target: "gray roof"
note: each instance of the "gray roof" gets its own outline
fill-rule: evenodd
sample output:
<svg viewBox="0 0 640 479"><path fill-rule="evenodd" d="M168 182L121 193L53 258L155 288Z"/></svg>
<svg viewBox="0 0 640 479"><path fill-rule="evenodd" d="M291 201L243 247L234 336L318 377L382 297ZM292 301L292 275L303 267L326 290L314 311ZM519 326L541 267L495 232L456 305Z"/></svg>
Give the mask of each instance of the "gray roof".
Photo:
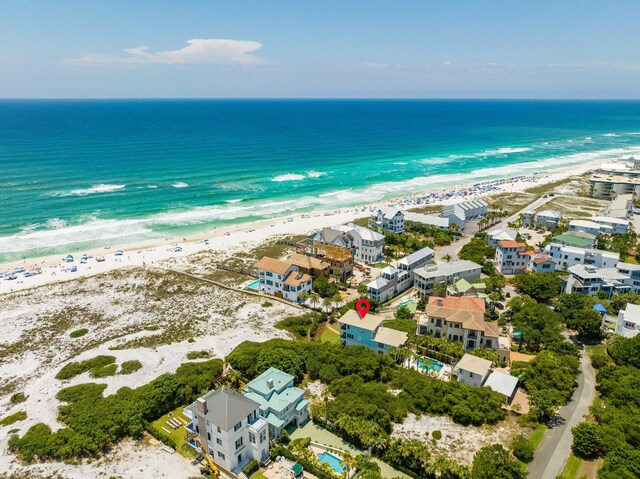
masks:
<svg viewBox="0 0 640 479"><path fill-rule="evenodd" d="M205 401L208 410L204 417L210 422L223 430L228 431L254 411L259 408L260 404L225 386L223 386L206 394L200 399ZM197 403L200 400L188 407L192 412L196 411Z"/></svg>
<svg viewBox="0 0 640 479"><path fill-rule="evenodd" d="M459 273L482 268L482 266L474 262L467 260L459 260L418 268L413 272L424 278L443 276L447 276L452 274Z"/></svg>
<svg viewBox="0 0 640 479"><path fill-rule="evenodd" d="M438 217L440 216L429 215L407 211L405 214L405 220L423 224L435 226L441 228L448 228L450 223L448 218Z"/></svg>
<svg viewBox="0 0 640 479"><path fill-rule="evenodd" d="M370 288L378 290L382 289L386 286L387 286L388 282L387 280L380 276L379 277L372 281L366 284L367 288Z"/></svg>
<svg viewBox="0 0 640 479"><path fill-rule="evenodd" d="M493 371L489 376L485 382L484 385L499 393L503 394L509 398L511 397L513 393L517 386L518 381L517 377L502 373L501 372Z"/></svg>
<svg viewBox="0 0 640 479"><path fill-rule="evenodd" d="M435 251L428 247L419 250L406 256L396 262L399 264L403 264L408 266L430 256L430 255L434 255Z"/></svg>
<svg viewBox="0 0 640 479"><path fill-rule="evenodd" d="M403 216L405 216L403 212L395 208L389 207L381 207L377 209L376 208L375 213L381 212L384 217L388 219L390 219L397 215L399 213Z"/></svg>
<svg viewBox="0 0 640 479"><path fill-rule="evenodd" d="M340 238L343 243L348 244L353 240L349 235L349 233L341 231L337 229L329 228L324 228L312 236L315 241L319 241L326 244L331 244L337 239L335 238Z"/></svg>

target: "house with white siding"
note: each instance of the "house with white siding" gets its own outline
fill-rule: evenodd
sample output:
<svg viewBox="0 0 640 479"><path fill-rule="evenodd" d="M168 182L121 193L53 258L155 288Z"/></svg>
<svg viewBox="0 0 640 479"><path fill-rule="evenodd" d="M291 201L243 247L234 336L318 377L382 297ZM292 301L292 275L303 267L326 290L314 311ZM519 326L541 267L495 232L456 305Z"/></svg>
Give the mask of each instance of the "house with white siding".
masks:
<svg viewBox="0 0 640 479"><path fill-rule="evenodd" d="M260 291L270 294L295 302L300 302L300 295L304 292L311 293L312 289L312 277L305 273L300 272L299 267L288 261L283 261L264 256L257 265L257 268L259 273Z"/></svg>

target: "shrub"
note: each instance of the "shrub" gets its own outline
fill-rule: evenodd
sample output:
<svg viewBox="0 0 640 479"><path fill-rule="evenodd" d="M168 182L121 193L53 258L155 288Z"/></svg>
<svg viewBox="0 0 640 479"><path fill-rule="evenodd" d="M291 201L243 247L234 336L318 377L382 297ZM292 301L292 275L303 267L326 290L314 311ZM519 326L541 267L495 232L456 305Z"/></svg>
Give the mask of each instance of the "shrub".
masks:
<svg viewBox="0 0 640 479"><path fill-rule="evenodd" d="M14 394L10 397L10 403L15 405L16 404L26 401L27 398L23 393L19 392Z"/></svg>
<svg viewBox="0 0 640 479"><path fill-rule="evenodd" d="M605 353L594 353L591 357L591 362L593 367L597 369L600 369L610 364L610 360L608 355Z"/></svg>
<svg viewBox="0 0 640 479"><path fill-rule="evenodd" d="M191 351L187 353L187 359L191 360L198 359L205 359L210 357L210 355L209 351L203 350L199 351Z"/></svg>
<svg viewBox="0 0 640 479"><path fill-rule="evenodd" d="M572 429L573 439L573 445L572 447L575 455L582 458L591 458L597 455L601 446L601 438L596 425L588 422L581 422Z"/></svg>
<svg viewBox="0 0 640 479"><path fill-rule="evenodd" d="M194 338L190 338L186 341L189 343L194 343L195 341L195 339Z"/></svg>
<svg viewBox="0 0 640 479"><path fill-rule="evenodd" d="M249 477L256 472L259 468L259 464L257 460L253 460L243 469L243 473L248 477Z"/></svg>
<svg viewBox="0 0 640 479"><path fill-rule="evenodd" d="M97 356L97 357L87 360L79 362L73 362L66 365L60 370L56 376L56 379L63 380L72 378L80 374L95 368L105 366L115 362L115 357L111 356Z"/></svg>
<svg viewBox="0 0 640 479"><path fill-rule="evenodd" d="M532 444L527 437L521 434L516 436L515 436L512 442L512 446L513 454L520 460L525 463L529 463L533 459L535 452L534 448Z"/></svg>
<svg viewBox="0 0 640 479"><path fill-rule="evenodd" d="M264 301L261 306L264 308L271 307L273 306L273 303L269 301Z"/></svg>
<svg viewBox="0 0 640 479"><path fill-rule="evenodd" d="M432 435L433 439L438 440L440 440L442 437L442 432L439 430L434 430L432 433Z"/></svg>
<svg viewBox="0 0 640 479"><path fill-rule="evenodd" d="M287 444L290 442L290 438L289 433L285 430L283 429L280 436L281 441L283 444Z"/></svg>
<svg viewBox="0 0 640 479"><path fill-rule="evenodd" d="M129 360L131 361L126 361L121 364L120 369L118 373L119 374L125 375L126 374L130 374L137 371L142 368L142 365L140 361L136 360Z"/></svg>
<svg viewBox="0 0 640 479"><path fill-rule="evenodd" d="M118 367L116 364L111 364L109 365L96 367L90 370L90 376L93 378L101 378L115 375L117 371Z"/></svg>
<svg viewBox="0 0 640 479"><path fill-rule="evenodd" d="M88 329L84 328L83 328L71 332L69 335L71 338L77 338L83 336L88 333Z"/></svg>
<svg viewBox="0 0 640 479"><path fill-rule="evenodd" d="M24 411L19 411L11 415L7 416L1 420L0 421L0 426L7 426L15 423L16 422L24 420L27 418L27 413Z"/></svg>
<svg viewBox="0 0 640 479"><path fill-rule="evenodd" d="M91 401L102 397L103 391L107 388L106 384L88 383L84 383L62 389L56 394L56 398L60 400L61 402L72 403L78 402L84 400Z"/></svg>

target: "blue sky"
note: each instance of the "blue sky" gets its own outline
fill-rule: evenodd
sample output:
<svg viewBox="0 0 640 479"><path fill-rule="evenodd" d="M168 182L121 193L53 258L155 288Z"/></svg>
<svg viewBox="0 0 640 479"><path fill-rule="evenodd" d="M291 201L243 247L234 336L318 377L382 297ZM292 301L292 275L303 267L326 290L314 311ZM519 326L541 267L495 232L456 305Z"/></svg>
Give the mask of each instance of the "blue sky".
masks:
<svg viewBox="0 0 640 479"><path fill-rule="evenodd" d="M301 0L221 1L33 1L3 0L0 9L0 97L104 98L123 97L299 97L556 98L640 98L640 0L594 1L425 0L309 1Z"/></svg>

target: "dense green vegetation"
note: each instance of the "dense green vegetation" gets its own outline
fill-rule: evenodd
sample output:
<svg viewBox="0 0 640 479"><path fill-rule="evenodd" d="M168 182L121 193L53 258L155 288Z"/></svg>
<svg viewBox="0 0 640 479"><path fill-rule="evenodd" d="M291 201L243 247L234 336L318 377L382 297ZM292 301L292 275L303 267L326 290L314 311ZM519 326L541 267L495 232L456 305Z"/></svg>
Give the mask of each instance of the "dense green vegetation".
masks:
<svg viewBox="0 0 640 479"><path fill-rule="evenodd" d="M187 359L191 360L200 359L206 359L210 357L210 352L206 350L201 350L197 351L191 351L187 353Z"/></svg>
<svg viewBox="0 0 640 479"><path fill-rule="evenodd" d="M126 361L121 364L120 369L118 373L123 375L130 374L137 371L142 368L142 365L140 361L136 360L129 360L131 361Z"/></svg>
<svg viewBox="0 0 640 479"><path fill-rule="evenodd" d="M503 419L505 414L501 407L505 397L487 388L471 388L460 383L431 380L418 372L399 367L389 355L378 355L373 351L363 347L342 348L328 343L295 342L276 339L262 343L244 342L226 358L231 365L249 379L255 377L272 365L301 378L306 372L312 380L318 379L329 385L329 390L333 399L315 407L314 417L334 424L337 432L358 446L371 447L379 437L388 438L393 423L402 421L408 413L447 415L458 423L479 425L487 423L491 424ZM399 395L389 394L388 389L400 390Z"/></svg>
<svg viewBox="0 0 640 479"><path fill-rule="evenodd" d="M14 424L16 422L24 420L27 418L27 413L24 411L19 411L15 413L8 416L7 416L1 420L0 421L0 426L6 426Z"/></svg>
<svg viewBox="0 0 640 479"><path fill-rule="evenodd" d="M50 459L67 459L96 454L114 442L126 436L140 437L147 423L182 404L191 402L212 387L211 380L222 372L222 360L214 359L206 362L186 363L180 366L174 374L164 374L147 384L135 389L124 387L118 390L116 394L104 397L102 394L106 385L90 383L78 385L63 389L57 394L58 399L66 403L59 409L59 418L67 426L53 433L48 425L37 424L30 428L23 437L12 436L9 441L9 448L20 454L25 461L30 462L36 458L43 460Z"/></svg>
<svg viewBox="0 0 640 479"><path fill-rule="evenodd" d="M287 331L292 334L295 339L303 340L313 338L315 335L319 326L328 319L326 313L325 313L310 312L295 316L290 316L276 323L275 328Z"/></svg>
<svg viewBox="0 0 640 479"><path fill-rule="evenodd" d="M563 294L554 299L553 303L555 311L563 316L566 326L571 329L577 331L580 336L593 339L599 339L602 335L600 327L602 322L602 318L601 314L592 308L598 301L596 298L577 293Z"/></svg>
<svg viewBox="0 0 640 479"><path fill-rule="evenodd" d="M512 316L512 323L515 330L523 332L519 344L519 349L525 348L534 352L540 351L544 347L548 347L553 344L565 341L561 333L563 329L562 324L562 316L558 313L551 310L545 305L533 302L531 302L517 309Z"/></svg>
<svg viewBox="0 0 640 479"><path fill-rule="evenodd" d="M514 278L514 283L522 293L527 295L539 302L546 303L560 294L561 280L555 273L531 272L529 273L517 274Z"/></svg>
<svg viewBox="0 0 640 479"><path fill-rule="evenodd" d="M71 338L77 338L83 336L88 333L88 329L84 328L83 328L71 332L69 335Z"/></svg>
<svg viewBox="0 0 640 479"><path fill-rule="evenodd" d="M495 268L491 261L495 256L495 250L487 245L487 237L486 233L477 233L471 241L462 247L458 255L460 259L469 260L474 262L482 266L482 272L490 277L497 275Z"/></svg>
<svg viewBox="0 0 640 479"><path fill-rule="evenodd" d="M115 362L115 356L106 356L102 355L91 359L79 362L73 362L66 365L60 370L56 376L56 378L61 380L70 379L80 374L91 370L95 368L100 368L106 366Z"/></svg>
<svg viewBox="0 0 640 479"><path fill-rule="evenodd" d="M329 281L326 277L322 276L313 281L313 290L322 298L331 298L339 292L339 288L337 284Z"/></svg>
<svg viewBox="0 0 640 479"><path fill-rule="evenodd" d="M27 397L21 392L17 392L19 393L14 393L10 398L10 403L13 405L26 401Z"/></svg>
<svg viewBox="0 0 640 479"><path fill-rule="evenodd" d="M508 451L502 446L498 444L483 447L474 457L473 465L471 475L471 479L526 479L526 473L524 467L519 463L512 459Z"/></svg>
<svg viewBox="0 0 640 479"><path fill-rule="evenodd" d="M116 364L108 364L110 365L101 366L90 369L90 376L93 378L102 378L115 375L117 371L118 367Z"/></svg>
<svg viewBox="0 0 640 479"><path fill-rule="evenodd" d="M532 409L530 414L540 420L546 420L555 415L558 408L566 403L572 394L579 369L579 362L576 354L568 343L564 343L567 347L565 352L565 346L557 352L552 350L541 351L531 362L513 362L511 374L519 377L522 385L529 393Z"/></svg>
<svg viewBox="0 0 640 479"><path fill-rule="evenodd" d="M520 460L525 463L528 463L532 461L535 453L535 449L533 445L529 439L522 434L518 434L520 435L515 436L512 442L512 450L514 455Z"/></svg>

